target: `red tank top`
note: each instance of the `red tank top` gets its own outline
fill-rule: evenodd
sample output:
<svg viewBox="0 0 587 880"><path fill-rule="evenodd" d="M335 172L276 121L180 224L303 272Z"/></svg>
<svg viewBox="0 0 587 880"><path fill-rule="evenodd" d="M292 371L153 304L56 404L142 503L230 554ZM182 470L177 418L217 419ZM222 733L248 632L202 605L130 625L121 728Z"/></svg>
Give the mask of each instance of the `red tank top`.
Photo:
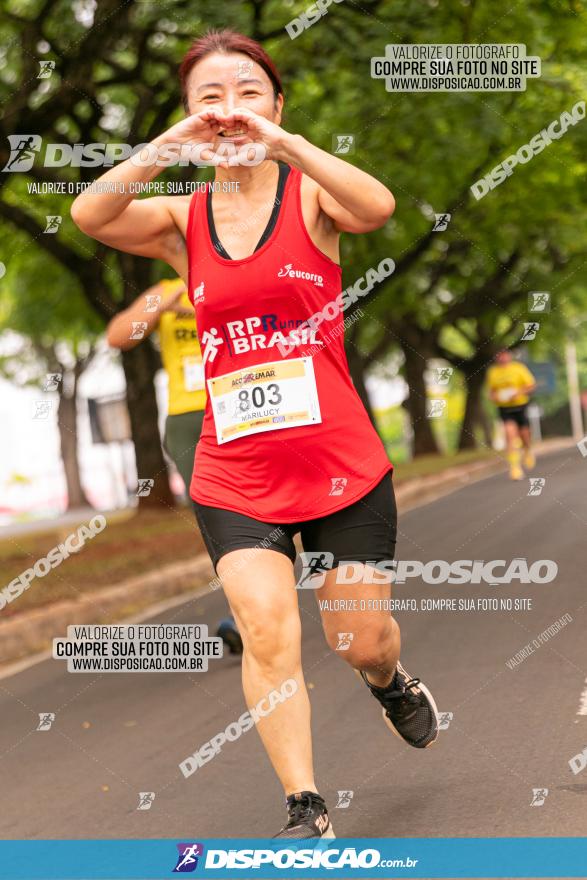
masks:
<svg viewBox="0 0 587 880"><path fill-rule="evenodd" d="M368 493L392 467L383 446L352 383L344 348L343 313L331 306L323 322L313 328L304 324L341 293L341 268L314 245L303 222L300 192L301 172L291 168L276 223L267 241L248 258L231 260L221 256L213 246L207 218L206 193L195 192L190 203L187 237L189 268L189 296L194 304L208 393L202 432L196 450L190 494L196 502L241 513L271 523L293 523L324 516L350 505Z"/></svg>

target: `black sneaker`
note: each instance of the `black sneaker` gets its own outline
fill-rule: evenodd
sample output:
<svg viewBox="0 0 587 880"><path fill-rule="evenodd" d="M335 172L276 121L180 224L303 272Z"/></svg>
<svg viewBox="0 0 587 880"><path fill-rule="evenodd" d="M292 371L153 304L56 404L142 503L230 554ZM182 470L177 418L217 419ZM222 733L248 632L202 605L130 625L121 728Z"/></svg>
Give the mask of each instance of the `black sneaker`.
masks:
<svg viewBox="0 0 587 880"><path fill-rule="evenodd" d="M368 681L364 672L359 673L375 697L382 704L384 721L394 734L405 740L410 745L417 748L426 748L434 743L438 735L438 714L436 704L429 690L416 678L410 678L399 662L393 681L387 688L377 688Z"/></svg>
<svg viewBox="0 0 587 880"><path fill-rule="evenodd" d="M243 646L241 637L233 617L222 619L218 627L216 635L222 639L229 649L230 653L239 655L243 653Z"/></svg>
<svg viewBox="0 0 587 880"><path fill-rule="evenodd" d="M290 795L287 799L288 822L274 838L302 839L313 838L334 838L335 836L323 798L315 792L304 791Z"/></svg>

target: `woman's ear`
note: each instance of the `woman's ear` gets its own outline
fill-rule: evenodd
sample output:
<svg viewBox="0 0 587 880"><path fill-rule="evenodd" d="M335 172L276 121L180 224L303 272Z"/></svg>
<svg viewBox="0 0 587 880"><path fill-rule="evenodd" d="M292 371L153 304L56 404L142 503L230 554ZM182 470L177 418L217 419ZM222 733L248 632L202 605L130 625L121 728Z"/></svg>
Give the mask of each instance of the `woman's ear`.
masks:
<svg viewBox="0 0 587 880"><path fill-rule="evenodd" d="M275 117L273 121L278 125L282 124L281 123L283 106L284 104L284 99L282 93L276 96L274 103Z"/></svg>

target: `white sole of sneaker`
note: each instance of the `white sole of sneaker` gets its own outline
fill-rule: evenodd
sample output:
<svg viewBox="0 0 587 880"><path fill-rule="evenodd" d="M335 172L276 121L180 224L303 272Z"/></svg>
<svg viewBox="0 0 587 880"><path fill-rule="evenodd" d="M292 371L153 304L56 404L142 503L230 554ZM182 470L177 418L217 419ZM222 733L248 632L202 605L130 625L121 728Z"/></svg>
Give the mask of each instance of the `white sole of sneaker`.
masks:
<svg viewBox="0 0 587 880"><path fill-rule="evenodd" d="M438 729L439 717L438 709L432 695L426 686L421 683L417 686L427 698L434 712L437 724L436 736L423 748L428 748L434 744L438 738L439 728ZM387 727L394 735L404 742L406 742L403 736L399 733L386 714L385 709L382 708L382 716ZM397 667L404 674L409 677L400 662L398 661ZM363 681L361 674L359 670L354 670L357 676Z"/></svg>

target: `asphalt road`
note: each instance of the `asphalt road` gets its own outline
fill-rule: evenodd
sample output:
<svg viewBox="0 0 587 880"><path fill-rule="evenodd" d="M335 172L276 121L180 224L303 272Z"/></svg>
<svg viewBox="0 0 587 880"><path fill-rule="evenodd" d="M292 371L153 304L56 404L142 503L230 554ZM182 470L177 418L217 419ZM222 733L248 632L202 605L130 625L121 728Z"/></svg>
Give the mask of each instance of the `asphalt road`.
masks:
<svg viewBox="0 0 587 880"><path fill-rule="evenodd" d="M558 565L557 579L549 584L425 585L418 578L396 588L397 598L530 598L531 610L405 612L396 615L403 630L403 665L429 685L441 711L454 716L433 748L422 752L405 746L383 726L378 705L337 655L327 651L311 592L300 594L304 632L304 666L313 708L314 750L318 784L330 807L337 836L382 837L461 836L584 836L587 828L587 768L574 776L568 761L587 747L587 697L580 699L587 686L587 506L586 499L587 461L573 448L540 459L534 475L547 478L540 496L528 496L528 482L510 483L503 475L493 476L400 517L399 558L421 560L553 559ZM186 780L177 764L245 712L238 658L228 656L210 664L209 673L72 675L61 661L49 660L0 682L0 771L3 807L0 813L0 838L184 838L272 836L284 821L283 797L254 730L225 745L221 753ZM168 611L159 620L214 624L225 612L223 596L216 592ZM567 613L573 620L512 670L505 663ZM40 711L57 715L49 732L36 731ZM140 792L156 792L150 810L137 810ZM534 788L549 790L543 806L531 806ZM337 791L353 791L349 807L337 808Z"/></svg>

